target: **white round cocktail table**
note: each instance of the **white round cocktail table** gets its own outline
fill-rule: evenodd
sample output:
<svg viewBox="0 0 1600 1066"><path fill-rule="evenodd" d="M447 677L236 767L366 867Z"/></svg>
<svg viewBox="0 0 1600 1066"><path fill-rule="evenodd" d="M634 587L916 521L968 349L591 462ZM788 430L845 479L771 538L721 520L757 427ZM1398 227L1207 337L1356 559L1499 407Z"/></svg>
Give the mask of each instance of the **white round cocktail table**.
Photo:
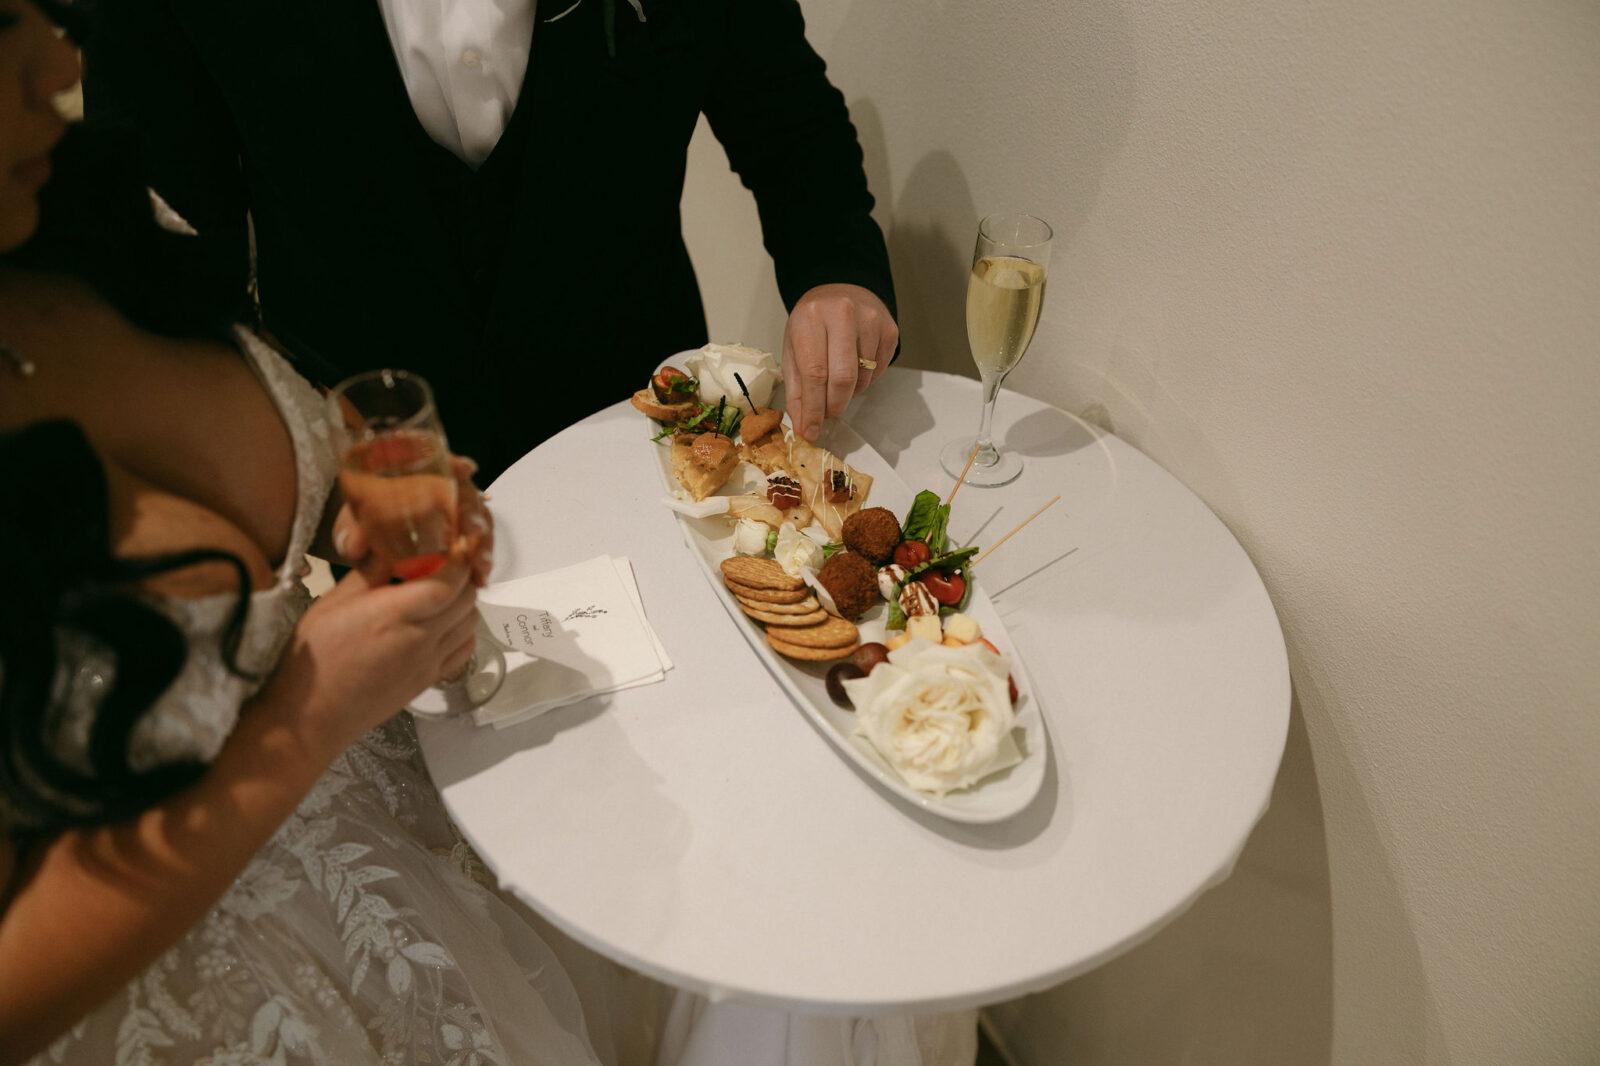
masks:
<svg viewBox="0 0 1600 1066"><path fill-rule="evenodd" d="M1044 786L1030 807L998 825L960 825L912 809L848 764L787 698L728 617L666 510L644 418L623 401L581 421L524 457L490 487L497 530L497 582L609 554L630 557L647 613L675 665L664 682L592 699L498 731L461 720L419 722L424 754L449 811L505 887L579 942L652 976L695 992L792 1010L840 1014L945 1010L994 1002L1055 985L1140 943L1227 875L1267 803L1287 732L1291 690L1280 627L1258 574L1232 535L1192 493L1135 449L1039 402L1006 392L997 409L996 437L1026 456L1023 477L999 489L961 488L952 511L951 537L988 545L1058 492L1063 498L986 560L978 572L1034 682L1051 738ZM975 380L896 368L855 402L847 419L913 489L950 490L936 456L946 438L968 429L979 405Z"/></svg>

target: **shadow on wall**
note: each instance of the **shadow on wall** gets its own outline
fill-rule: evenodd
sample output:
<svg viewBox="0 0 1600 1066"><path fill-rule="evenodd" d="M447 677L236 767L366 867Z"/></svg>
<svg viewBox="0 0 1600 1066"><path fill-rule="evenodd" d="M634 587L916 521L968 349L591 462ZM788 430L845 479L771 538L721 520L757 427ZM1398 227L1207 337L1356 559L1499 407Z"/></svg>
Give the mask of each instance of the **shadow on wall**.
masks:
<svg viewBox="0 0 1600 1066"><path fill-rule="evenodd" d="M954 220L975 217L976 209L960 167L952 153L941 149L929 152L915 165L902 190L887 237L892 269L901 293L902 352L908 366L977 376L967 343L964 298L971 261L971 236L963 244L955 237L961 226Z"/></svg>
<svg viewBox="0 0 1600 1066"><path fill-rule="evenodd" d="M1332 912L1326 840L1317 776L1297 698L1270 807L1251 835L1230 878L1201 897L1194 906L1147 942L1094 971L1047 992L987 1009L986 1016L1016 1066L1142 1066L1146 1064L1324 1066L1332 1060Z"/></svg>
<svg viewBox="0 0 1600 1066"><path fill-rule="evenodd" d="M884 233L897 295L901 350L896 365L976 375L966 344L963 298L970 261L970 248L963 251L949 235L956 223L974 210L966 182L953 156L946 150L931 152L918 163L898 197L889 162L882 112L871 98L857 98L848 105L863 152L865 174L876 201L874 216Z"/></svg>
<svg viewBox="0 0 1600 1066"><path fill-rule="evenodd" d="M1451 1047L1442 1021L1439 998L1418 940L1418 916L1402 885L1401 871L1419 857L1396 855L1378 812L1372 807L1370 786L1363 782L1371 772L1369 760L1332 726L1340 697L1318 679L1312 660L1287 633L1289 666L1299 704L1309 707L1311 740L1315 745L1319 794L1338 797L1338 816L1332 848L1341 869L1340 915L1360 914L1360 935L1351 934L1351 918L1342 917L1339 945L1339 1018L1357 1020L1340 1024L1340 1062L1385 1064L1530 1061L1481 1044ZM1442 838L1451 833L1450 813L1436 813ZM1486 974L1485 985L1493 987L1496 977ZM1593 1062L1589 1056L1571 1061Z"/></svg>
<svg viewBox="0 0 1600 1066"><path fill-rule="evenodd" d="M966 182L952 153L942 150L931 151L916 165L898 197L890 170L882 113L872 99L858 98L848 105L862 147L867 181L878 203L873 214L885 234L898 303L897 320L901 330L901 349L897 365L976 376L966 342L963 296L970 267L970 247L962 249L951 235L975 209Z"/></svg>
<svg viewBox="0 0 1600 1066"><path fill-rule="evenodd" d="M885 235L896 290L901 349L897 365L977 376L966 342L964 296L971 260L970 238L964 246L953 237L976 212L966 180L953 154L943 148L927 153L916 165L897 196L891 174L882 115L874 100L859 97L848 105L863 150L865 174L877 203L874 215Z"/></svg>
<svg viewBox="0 0 1600 1066"><path fill-rule="evenodd" d="M954 4L938 0L893 4L819 0L818 8L845 8L840 19L812 18L814 28L830 24L820 49L852 93L850 108L863 147L867 177L879 204L876 216L885 232L898 291L903 359L908 366L977 376L965 341L964 296L978 220L984 214L1006 210L1029 210L1049 220L1056 234L1050 287L1034 348L1070 355L1064 341L1078 278L1097 269L1094 249L1083 247L1079 232L1094 212L1108 166L1127 135L1137 101L1138 60L1124 7L1110 0L1076 0L1063 4ZM1029 392L1065 405L1060 374L1044 374ZM1020 93L1014 76L1015 71L1029 72L1030 90ZM885 130L892 130L899 151L891 159Z"/></svg>

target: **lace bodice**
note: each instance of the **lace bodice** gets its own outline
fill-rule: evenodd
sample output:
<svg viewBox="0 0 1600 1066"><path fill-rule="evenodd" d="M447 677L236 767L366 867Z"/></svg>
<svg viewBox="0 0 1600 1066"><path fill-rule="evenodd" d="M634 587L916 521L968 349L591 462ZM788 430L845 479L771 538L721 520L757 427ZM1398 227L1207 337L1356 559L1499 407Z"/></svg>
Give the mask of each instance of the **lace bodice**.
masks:
<svg viewBox="0 0 1600 1066"><path fill-rule="evenodd" d="M292 439L298 484L296 507L288 548L271 586L253 592L237 655L239 668L262 679L269 673L294 626L311 601L303 581L306 570L304 556L316 532L338 465L321 395L277 353L246 329L235 329L240 348L280 413ZM189 638L190 656L178 677L132 732L128 762L137 771L182 757L213 760L236 722L240 706L260 685L228 670L221 651L221 635L235 603L235 594L227 593L196 599L156 599L151 602L170 617Z"/></svg>

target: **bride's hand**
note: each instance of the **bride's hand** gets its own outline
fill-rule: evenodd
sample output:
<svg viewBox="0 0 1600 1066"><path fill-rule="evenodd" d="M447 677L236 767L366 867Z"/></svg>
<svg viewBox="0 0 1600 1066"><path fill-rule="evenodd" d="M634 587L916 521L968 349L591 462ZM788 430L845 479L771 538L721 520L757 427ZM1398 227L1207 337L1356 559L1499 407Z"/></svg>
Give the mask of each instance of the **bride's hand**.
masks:
<svg viewBox="0 0 1600 1066"><path fill-rule="evenodd" d="M267 687L303 709L303 738L331 757L396 712L430 686L463 670L474 650L477 623L476 594L467 565L455 560L432 574L399 584L375 583L363 570L353 570L313 603L298 625Z"/></svg>
<svg viewBox="0 0 1600 1066"><path fill-rule="evenodd" d="M456 540L451 551L452 558L466 562L470 568L473 586L479 588L485 587L491 570L494 539L493 520L481 493L471 480L478 466L471 458L454 455L452 462L456 493ZM345 502L340 507L333 525L332 543L345 564L363 571L375 583L388 577L388 573L380 573L378 564L369 554L367 538L349 503ZM441 494L440 507L448 506Z"/></svg>
<svg viewBox="0 0 1600 1066"><path fill-rule="evenodd" d="M493 564L494 530L493 517L487 506L484 494L477 488L472 479L477 469L476 462L467 457L457 456L452 460L458 486L457 528L459 532L457 546L461 558L467 561L472 570L474 586L482 589L487 583Z"/></svg>

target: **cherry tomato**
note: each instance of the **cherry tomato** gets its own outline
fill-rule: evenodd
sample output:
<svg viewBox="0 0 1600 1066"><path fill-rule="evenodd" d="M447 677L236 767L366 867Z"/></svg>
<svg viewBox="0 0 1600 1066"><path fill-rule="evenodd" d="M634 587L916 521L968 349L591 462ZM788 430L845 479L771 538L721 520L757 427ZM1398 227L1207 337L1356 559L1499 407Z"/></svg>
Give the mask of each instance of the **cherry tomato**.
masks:
<svg viewBox="0 0 1600 1066"><path fill-rule="evenodd" d="M674 402L680 397L674 394L689 395L690 391L687 385L688 375L674 367L666 367L652 380L652 387L659 401L666 403Z"/></svg>
<svg viewBox="0 0 1600 1066"><path fill-rule="evenodd" d="M904 541L894 549L893 559L896 564L909 570L928 560L931 556L931 552L927 544L921 541Z"/></svg>
<svg viewBox="0 0 1600 1066"><path fill-rule="evenodd" d="M947 573L935 570L930 570L920 576L920 580L925 584L929 591L940 604L946 606L953 606L960 603L965 593L965 582L961 575L953 572Z"/></svg>

